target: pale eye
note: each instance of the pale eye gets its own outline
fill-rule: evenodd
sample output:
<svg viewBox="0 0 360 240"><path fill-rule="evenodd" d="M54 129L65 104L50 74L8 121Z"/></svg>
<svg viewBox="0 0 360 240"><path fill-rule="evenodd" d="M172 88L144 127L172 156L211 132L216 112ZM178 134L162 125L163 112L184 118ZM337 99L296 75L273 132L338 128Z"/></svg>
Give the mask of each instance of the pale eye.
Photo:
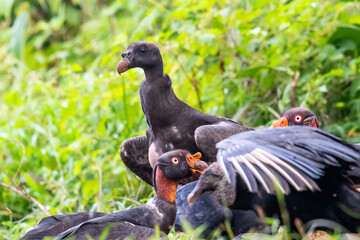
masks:
<svg viewBox="0 0 360 240"><path fill-rule="evenodd" d="M173 157L171 160L173 164L177 165L179 163L179 159L177 157Z"/></svg>
<svg viewBox="0 0 360 240"><path fill-rule="evenodd" d="M301 115L297 115L294 117L294 121L298 123L301 122L302 118L302 116Z"/></svg>

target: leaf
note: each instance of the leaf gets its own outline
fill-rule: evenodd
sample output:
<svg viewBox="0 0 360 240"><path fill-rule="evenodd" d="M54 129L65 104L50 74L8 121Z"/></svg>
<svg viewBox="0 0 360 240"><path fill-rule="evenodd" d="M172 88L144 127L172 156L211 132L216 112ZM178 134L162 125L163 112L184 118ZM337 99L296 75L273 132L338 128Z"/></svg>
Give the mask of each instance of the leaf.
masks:
<svg viewBox="0 0 360 240"><path fill-rule="evenodd" d="M16 19L13 25L11 30L11 34L10 47L12 51L16 58L20 59L18 60L23 60L24 56L25 48L25 42L26 40L25 31L27 27L28 21L28 13L26 12L22 12Z"/></svg>
<svg viewBox="0 0 360 240"><path fill-rule="evenodd" d="M80 19L79 13L74 7L67 5L66 4L65 17L66 21L71 25L75 26L79 24L81 20Z"/></svg>
<svg viewBox="0 0 360 240"><path fill-rule="evenodd" d="M14 0L0 0L0 17L4 16L7 20L8 22L9 20L9 19L11 15L11 10L13 6L14 2Z"/></svg>
<svg viewBox="0 0 360 240"><path fill-rule="evenodd" d="M83 166L85 162L83 161L77 161L74 166L73 169L73 174L75 175L79 175L81 171L82 167Z"/></svg>
<svg viewBox="0 0 360 240"><path fill-rule="evenodd" d="M36 193L40 194L45 192L45 187L42 185L41 185L34 181L30 175L26 173L22 173L22 174L26 180L26 183L31 187L33 191L38 192Z"/></svg>
<svg viewBox="0 0 360 240"><path fill-rule="evenodd" d="M269 69L269 67L265 66L261 66L257 67L249 68L243 71L238 75L241 77L255 77L253 76L261 70L264 69Z"/></svg>
<svg viewBox="0 0 360 240"><path fill-rule="evenodd" d="M343 39L347 39L352 41L358 45L360 45L360 27L355 25L342 25L344 26L339 26L329 39L328 42L331 43L335 43L338 41Z"/></svg>
<svg viewBox="0 0 360 240"><path fill-rule="evenodd" d="M211 33L205 33L203 34L202 34L198 37L199 41L204 43L208 45L211 45L213 42L215 38L215 35Z"/></svg>
<svg viewBox="0 0 360 240"><path fill-rule="evenodd" d="M351 84L351 88L350 93L351 98L354 98L356 96L356 92L357 94L360 90L360 79L358 78L359 79L354 79Z"/></svg>
<svg viewBox="0 0 360 240"><path fill-rule="evenodd" d="M332 69L330 72L324 75L323 74L323 78L329 77L331 76L338 77L343 76L344 72L343 69Z"/></svg>
<svg viewBox="0 0 360 240"><path fill-rule="evenodd" d="M83 67L82 69L81 65L77 64L73 64L72 67L72 71L78 72L83 71Z"/></svg>

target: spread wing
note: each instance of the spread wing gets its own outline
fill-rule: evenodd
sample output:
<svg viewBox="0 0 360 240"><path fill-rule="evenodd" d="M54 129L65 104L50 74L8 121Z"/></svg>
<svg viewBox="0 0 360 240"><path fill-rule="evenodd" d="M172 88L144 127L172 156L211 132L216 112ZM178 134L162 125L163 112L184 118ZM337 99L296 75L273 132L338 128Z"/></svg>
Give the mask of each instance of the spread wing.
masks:
<svg viewBox="0 0 360 240"><path fill-rule="evenodd" d="M334 136L319 129L314 128L293 126L294 127L266 129L238 134L230 137L220 142L215 146L218 148L217 161L223 170L225 175L229 181L234 181L234 171L240 176L250 192L257 192L259 186L263 187L268 193L275 193L275 188L279 188L283 194L289 194L291 185L297 191L309 190L314 192L319 190L316 180L323 176L328 168L339 168L339 174L342 168L345 172L353 166L359 167L360 163L360 152L351 145Z"/></svg>

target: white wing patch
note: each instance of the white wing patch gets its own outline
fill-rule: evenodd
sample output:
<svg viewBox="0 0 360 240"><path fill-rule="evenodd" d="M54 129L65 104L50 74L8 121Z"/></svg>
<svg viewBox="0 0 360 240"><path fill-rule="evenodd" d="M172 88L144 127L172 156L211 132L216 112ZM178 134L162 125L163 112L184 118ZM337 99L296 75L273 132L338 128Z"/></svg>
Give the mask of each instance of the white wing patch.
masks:
<svg viewBox="0 0 360 240"><path fill-rule="evenodd" d="M220 155L218 161L220 166L223 170L225 176L229 183L231 183L231 180L229 174L226 170L226 169L223 156Z"/></svg>
<svg viewBox="0 0 360 240"><path fill-rule="evenodd" d="M232 157L231 156L228 160L231 162L238 172L243 180L245 181L245 183L248 187L251 192L255 191L254 190L251 185L249 180L247 176L243 170L241 166L237 161L236 158Z"/></svg>
<svg viewBox="0 0 360 240"><path fill-rule="evenodd" d="M229 157L225 160L222 155L220 155L218 161L223 170L226 177L230 181L229 175L226 170L224 161L229 161L237 171L240 176L248 188L250 192L255 192L256 187L251 182L248 175L246 173L243 168L246 167L261 185L265 190L269 194L273 192L271 185L267 179L270 179L274 185L278 187L283 194L287 194L286 190L274 173L275 172L284 178L290 185L294 187L296 191L302 191L306 189L313 191L319 190L318 189L317 185L308 181L302 174L292 166L279 158L259 148L256 148L249 153ZM262 175L265 174L267 178Z"/></svg>
<svg viewBox="0 0 360 240"><path fill-rule="evenodd" d="M285 162L269 153L261 149L255 149L254 152L258 151L263 154L271 160L273 160L273 162L271 161L268 162L273 164L271 165L278 167L279 171L281 170L281 172L280 172L292 185L295 188L299 191L304 190L299 186L298 186L294 180L281 168L276 165L275 163L277 163L285 167L291 172L297 176L303 183L305 183L309 190L313 191L317 190L313 187L313 185L308 182L298 171Z"/></svg>

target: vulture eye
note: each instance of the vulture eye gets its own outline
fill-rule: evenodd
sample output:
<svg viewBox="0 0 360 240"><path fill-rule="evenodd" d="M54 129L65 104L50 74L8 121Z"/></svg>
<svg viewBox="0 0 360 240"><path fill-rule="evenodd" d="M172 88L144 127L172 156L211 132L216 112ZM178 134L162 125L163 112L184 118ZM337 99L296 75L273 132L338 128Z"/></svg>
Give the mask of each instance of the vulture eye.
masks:
<svg viewBox="0 0 360 240"><path fill-rule="evenodd" d="M174 165L177 165L179 163L179 159L176 157L172 157L171 160Z"/></svg>
<svg viewBox="0 0 360 240"><path fill-rule="evenodd" d="M298 114L298 115L295 116L294 119L295 122L300 123L302 119L302 116Z"/></svg>
<svg viewBox="0 0 360 240"><path fill-rule="evenodd" d="M141 54L145 54L147 52L146 48L142 47L139 49L139 51Z"/></svg>

